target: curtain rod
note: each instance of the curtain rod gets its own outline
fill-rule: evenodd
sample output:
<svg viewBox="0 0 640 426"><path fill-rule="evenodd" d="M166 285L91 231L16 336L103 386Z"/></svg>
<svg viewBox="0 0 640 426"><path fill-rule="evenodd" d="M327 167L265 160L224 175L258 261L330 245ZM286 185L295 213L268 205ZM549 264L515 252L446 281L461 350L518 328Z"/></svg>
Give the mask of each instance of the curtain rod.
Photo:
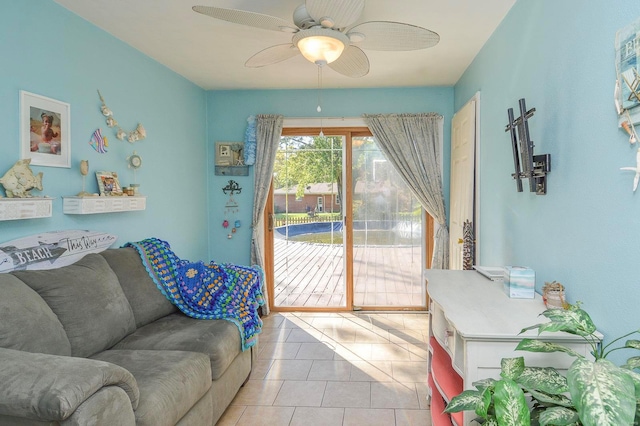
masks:
<svg viewBox="0 0 640 426"><path fill-rule="evenodd" d="M324 127L330 128L331 127L367 127L363 118L359 117L285 117L283 121L283 127L320 127L320 123Z"/></svg>

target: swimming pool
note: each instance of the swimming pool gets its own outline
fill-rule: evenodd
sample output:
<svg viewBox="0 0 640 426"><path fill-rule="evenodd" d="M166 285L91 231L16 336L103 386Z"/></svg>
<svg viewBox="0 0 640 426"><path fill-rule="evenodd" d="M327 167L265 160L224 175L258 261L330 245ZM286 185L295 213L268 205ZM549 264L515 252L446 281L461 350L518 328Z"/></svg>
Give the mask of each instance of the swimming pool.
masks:
<svg viewBox="0 0 640 426"><path fill-rule="evenodd" d="M420 224L408 222L400 222L392 226L378 223L378 229L366 228L367 222L359 221L354 223L353 241L355 245L408 246L421 246L421 229ZM293 241L321 244L343 244L343 222L316 222L314 223L287 225L276 228L275 238L286 239Z"/></svg>

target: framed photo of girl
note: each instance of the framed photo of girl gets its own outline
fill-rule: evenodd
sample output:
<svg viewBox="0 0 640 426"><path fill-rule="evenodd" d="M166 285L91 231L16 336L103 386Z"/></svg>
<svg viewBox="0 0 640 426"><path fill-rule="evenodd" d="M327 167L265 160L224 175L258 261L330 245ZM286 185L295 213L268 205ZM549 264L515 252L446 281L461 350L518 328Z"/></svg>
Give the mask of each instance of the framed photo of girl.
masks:
<svg viewBox="0 0 640 426"><path fill-rule="evenodd" d="M20 91L20 123L21 159L31 158L31 165L70 168L70 104L24 91Z"/></svg>

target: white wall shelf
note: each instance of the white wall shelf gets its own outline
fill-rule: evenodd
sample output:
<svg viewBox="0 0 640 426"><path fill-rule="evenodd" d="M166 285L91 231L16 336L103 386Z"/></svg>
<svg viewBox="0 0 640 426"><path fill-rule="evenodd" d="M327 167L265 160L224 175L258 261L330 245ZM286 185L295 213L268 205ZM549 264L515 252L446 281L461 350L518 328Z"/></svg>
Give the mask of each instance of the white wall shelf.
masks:
<svg viewBox="0 0 640 426"><path fill-rule="evenodd" d="M52 202L53 198L47 197L34 197L32 198L0 198L0 221L15 220L41 218L52 217Z"/></svg>
<svg viewBox="0 0 640 426"><path fill-rule="evenodd" d="M140 211L146 209L146 196L96 196L82 197L73 196L69 197L63 197L63 214L96 214L120 212L131 211Z"/></svg>

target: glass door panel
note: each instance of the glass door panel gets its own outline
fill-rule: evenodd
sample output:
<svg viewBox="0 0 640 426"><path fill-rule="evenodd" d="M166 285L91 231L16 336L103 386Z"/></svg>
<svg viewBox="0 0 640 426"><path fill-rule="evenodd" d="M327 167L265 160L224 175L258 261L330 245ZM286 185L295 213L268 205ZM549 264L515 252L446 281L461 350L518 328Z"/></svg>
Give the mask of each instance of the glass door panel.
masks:
<svg viewBox="0 0 640 426"><path fill-rule="evenodd" d="M365 308L387 307L392 308L415 308L424 307L426 302L424 283L422 279L423 261L422 248L423 244L422 207L379 149L373 137L360 137L352 139L352 180L351 184L352 198L353 244L353 266L354 306Z"/></svg>
<svg viewBox="0 0 640 426"><path fill-rule="evenodd" d="M343 137L292 136L284 136L281 140L275 163L273 184L274 224L274 308L311 308L315 309L346 308L344 231L341 210Z"/></svg>

